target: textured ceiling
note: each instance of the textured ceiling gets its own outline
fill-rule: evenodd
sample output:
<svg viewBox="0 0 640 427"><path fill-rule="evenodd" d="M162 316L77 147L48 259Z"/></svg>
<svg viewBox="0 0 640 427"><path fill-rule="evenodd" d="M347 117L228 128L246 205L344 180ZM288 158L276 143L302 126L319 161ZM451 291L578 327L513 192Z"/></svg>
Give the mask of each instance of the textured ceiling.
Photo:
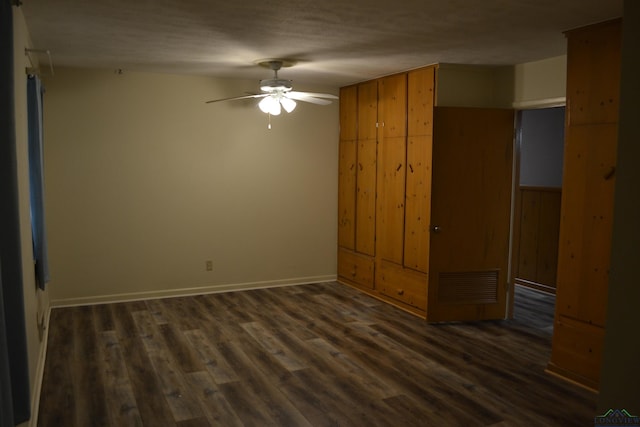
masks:
<svg viewBox="0 0 640 427"><path fill-rule="evenodd" d="M69 66L178 73L192 73L223 77L259 79L269 77L269 72L255 65L256 61L265 58L293 58L298 64L281 72L282 77L309 84L340 86L437 62L476 64L516 64L564 54L565 50L563 31L622 15L622 0L348 0L224 0L23 0L22 6L34 47L51 51L54 67Z"/></svg>

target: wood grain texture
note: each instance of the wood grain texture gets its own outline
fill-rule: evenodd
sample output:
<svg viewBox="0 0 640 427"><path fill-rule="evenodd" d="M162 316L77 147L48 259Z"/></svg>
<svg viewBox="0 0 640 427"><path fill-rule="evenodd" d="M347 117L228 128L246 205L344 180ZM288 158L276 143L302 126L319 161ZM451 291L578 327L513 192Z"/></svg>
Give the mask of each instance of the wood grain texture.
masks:
<svg viewBox="0 0 640 427"><path fill-rule="evenodd" d="M431 234L427 318L431 321L498 319L505 317L510 229L514 124L514 110L480 108L436 107L434 114L434 129L431 216L433 226L440 226L441 232ZM440 273L478 273L498 270L498 295L495 303L442 303L438 300ZM478 280L477 287L489 282Z"/></svg>
<svg viewBox="0 0 640 427"><path fill-rule="evenodd" d="M548 369L593 388L598 389L608 293L608 286L613 219L615 178L617 155L621 36L621 19L568 31L567 80L567 97L564 166L557 278L557 309L552 357Z"/></svg>
<svg viewBox="0 0 640 427"><path fill-rule="evenodd" d="M558 253L560 214L561 189L530 187L521 187L519 191L518 204L516 208L517 221L515 221L514 238L515 252L513 278L523 285L541 288L555 293Z"/></svg>
<svg viewBox="0 0 640 427"><path fill-rule="evenodd" d="M432 138L428 136L410 136L407 140L407 163L406 178L404 246L404 266L428 274L431 210L431 199Z"/></svg>
<svg viewBox="0 0 640 427"><path fill-rule="evenodd" d="M515 319L507 321L430 325L409 314L348 287L335 283L317 284L89 307L55 308L52 313L38 424L42 426L338 426L426 426L494 425L581 426L591 423L595 414L595 395L543 372L550 348L553 297L516 287Z"/></svg>
<svg viewBox="0 0 640 427"><path fill-rule="evenodd" d="M405 204L406 168L406 137L386 137L378 143L378 192L376 226L376 257L397 263L403 265L404 236Z"/></svg>
<svg viewBox="0 0 640 427"><path fill-rule="evenodd" d="M357 100L357 86L340 87L340 98L339 102L340 120L341 125L340 128L340 140L355 140L357 137L357 111L358 107Z"/></svg>
<svg viewBox="0 0 640 427"><path fill-rule="evenodd" d="M433 116L436 66L430 66L410 71L407 74L407 134L410 136L419 136L432 135L433 129Z"/></svg>
<svg viewBox="0 0 640 427"><path fill-rule="evenodd" d="M376 140L365 140L359 139L357 146L356 196L356 217L355 248L357 252L371 256L375 255L375 219L377 167L377 145Z"/></svg>
<svg viewBox="0 0 640 427"><path fill-rule="evenodd" d="M357 119L357 138L360 140L376 140L378 133L378 80L370 81L358 84Z"/></svg>
<svg viewBox="0 0 640 427"><path fill-rule="evenodd" d="M379 129L383 138L395 138L407 135L407 73L399 73L379 79L378 88L379 92L378 103L378 113Z"/></svg>
<svg viewBox="0 0 640 427"><path fill-rule="evenodd" d="M338 187L338 246L354 250L355 248L356 207L356 180L357 142L354 140L340 140L339 144Z"/></svg>

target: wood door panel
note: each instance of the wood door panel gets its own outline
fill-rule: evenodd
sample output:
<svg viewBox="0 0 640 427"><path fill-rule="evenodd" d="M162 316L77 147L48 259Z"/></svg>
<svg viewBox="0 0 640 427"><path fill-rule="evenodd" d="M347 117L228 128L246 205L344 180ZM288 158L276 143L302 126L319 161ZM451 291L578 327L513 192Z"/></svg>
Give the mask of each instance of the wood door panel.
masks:
<svg viewBox="0 0 640 427"><path fill-rule="evenodd" d="M352 140L341 140L339 144L339 174L338 197L338 245L345 248L354 249L355 244L356 204L356 161L357 155L356 146L356 141Z"/></svg>
<svg viewBox="0 0 640 427"><path fill-rule="evenodd" d="M357 86L346 87L340 88L340 98L339 102L340 118L340 140L353 140L357 139L357 110L358 106L357 103L358 98L357 95Z"/></svg>
<svg viewBox="0 0 640 427"><path fill-rule="evenodd" d="M378 206L376 232L377 232L376 253L379 257L403 265L404 231L406 160L406 140L404 136L396 138L385 138L379 142L378 151Z"/></svg>
<svg viewBox="0 0 640 427"><path fill-rule="evenodd" d="M567 68L567 79L568 125L603 123L617 123L618 119L619 101L620 95L619 91L621 55L621 44L622 32L620 22L616 20L568 32L567 62L581 65Z"/></svg>
<svg viewBox="0 0 640 427"><path fill-rule="evenodd" d="M506 311L506 298L511 202L514 124L513 110L443 107L436 107L434 118L433 171L432 185L431 224L439 227L439 232L431 234L427 319L431 321L504 318ZM461 274L485 271L497 271L497 294L495 303L438 302L440 274ZM488 281L477 281L477 286L488 285Z"/></svg>
<svg viewBox="0 0 640 427"><path fill-rule="evenodd" d="M357 173L356 230L355 246L356 251L373 256L375 253L375 226L376 194L377 154L377 144L375 140L359 140L357 151Z"/></svg>
<svg viewBox="0 0 640 427"><path fill-rule="evenodd" d="M407 83L408 88L407 103L408 108L407 115L407 134L411 136L424 135L432 135L433 131L433 115L434 99L435 77L435 66L432 66L408 72Z"/></svg>
<svg viewBox="0 0 640 427"><path fill-rule="evenodd" d="M382 132L383 138L405 136L407 135L407 77L406 73L389 76L380 79L379 92L379 121L382 127Z"/></svg>
<svg viewBox="0 0 640 427"><path fill-rule="evenodd" d="M406 195L404 243L404 266L410 268L427 273L429 265L429 234L431 203L431 174L432 152L432 136L407 137L407 146Z"/></svg>
<svg viewBox="0 0 640 427"><path fill-rule="evenodd" d="M365 140L376 139L377 135L378 107L378 84L376 80L358 84L357 119L357 134L359 140Z"/></svg>
<svg viewBox="0 0 640 427"><path fill-rule="evenodd" d="M612 229L617 137L617 124L612 124L586 126L574 126L567 129L566 136L564 175L563 187L572 190L563 192L562 205L570 208L562 211L560 230L557 307L559 313L604 327L608 287L609 257L611 246L611 233Z"/></svg>

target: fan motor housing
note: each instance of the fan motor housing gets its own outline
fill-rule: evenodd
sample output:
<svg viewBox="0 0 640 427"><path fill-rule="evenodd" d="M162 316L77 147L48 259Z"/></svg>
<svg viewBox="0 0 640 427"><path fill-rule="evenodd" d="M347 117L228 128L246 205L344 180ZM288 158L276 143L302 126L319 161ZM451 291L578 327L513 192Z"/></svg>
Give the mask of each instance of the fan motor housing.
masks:
<svg viewBox="0 0 640 427"><path fill-rule="evenodd" d="M265 79L260 81L260 89L265 92L286 92L292 90L292 85L291 80L274 78L275 79Z"/></svg>

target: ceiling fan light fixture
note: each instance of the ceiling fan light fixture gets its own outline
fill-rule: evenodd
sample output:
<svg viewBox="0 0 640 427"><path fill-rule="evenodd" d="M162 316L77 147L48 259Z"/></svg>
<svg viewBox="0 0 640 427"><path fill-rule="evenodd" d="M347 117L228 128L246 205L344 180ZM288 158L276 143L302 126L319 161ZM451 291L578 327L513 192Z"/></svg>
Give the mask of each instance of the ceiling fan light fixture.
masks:
<svg viewBox="0 0 640 427"><path fill-rule="evenodd" d="M273 115L279 115L281 112L281 107L278 98L270 95L265 97L260 101L258 105L261 111Z"/></svg>
<svg viewBox="0 0 640 427"><path fill-rule="evenodd" d="M280 103L287 113L291 113L296 107L297 104L296 104L295 100L285 97L280 98Z"/></svg>
<svg viewBox="0 0 640 427"><path fill-rule="evenodd" d="M274 78L275 79L265 79L260 81L260 88L262 91L270 93L275 92L287 92L292 89L292 85L290 80Z"/></svg>

